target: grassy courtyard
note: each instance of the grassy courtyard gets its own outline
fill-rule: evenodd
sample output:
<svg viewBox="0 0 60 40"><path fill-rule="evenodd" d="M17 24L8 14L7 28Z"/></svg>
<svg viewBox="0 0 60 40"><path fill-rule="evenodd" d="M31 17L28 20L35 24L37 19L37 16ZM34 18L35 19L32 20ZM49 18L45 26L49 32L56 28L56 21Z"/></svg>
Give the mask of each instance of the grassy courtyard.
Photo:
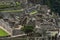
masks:
<svg viewBox="0 0 60 40"><path fill-rule="evenodd" d="M8 32L7 34L4 30L0 29L0 36L8 36Z"/></svg>

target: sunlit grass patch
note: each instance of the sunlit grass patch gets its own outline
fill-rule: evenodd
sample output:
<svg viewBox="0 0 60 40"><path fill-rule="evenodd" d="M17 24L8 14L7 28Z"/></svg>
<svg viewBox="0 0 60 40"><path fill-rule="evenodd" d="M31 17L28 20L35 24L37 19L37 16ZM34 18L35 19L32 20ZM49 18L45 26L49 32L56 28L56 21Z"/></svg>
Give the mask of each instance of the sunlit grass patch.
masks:
<svg viewBox="0 0 60 40"><path fill-rule="evenodd" d="M36 14L37 12L38 11L33 11L29 14L33 15L31 14Z"/></svg>
<svg viewBox="0 0 60 40"><path fill-rule="evenodd" d="M8 33L1 29L0 30L0 36L8 36Z"/></svg>
<svg viewBox="0 0 60 40"><path fill-rule="evenodd" d="M24 10L25 9L20 9L18 10L12 10L0 11L3 12L20 12Z"/></svg>

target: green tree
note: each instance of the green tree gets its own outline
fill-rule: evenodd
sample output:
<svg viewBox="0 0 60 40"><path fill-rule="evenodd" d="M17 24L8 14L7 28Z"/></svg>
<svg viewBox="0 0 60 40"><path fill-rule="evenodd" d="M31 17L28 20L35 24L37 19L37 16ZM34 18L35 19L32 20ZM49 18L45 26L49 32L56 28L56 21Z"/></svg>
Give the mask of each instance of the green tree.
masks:
<svg viewBox="0 0 60 40"><path fill-rule="evenodd" d="M52 12L53 11L57 13L60 13L60 0L45 0L45 4L49 6Z"/></svg>
<svg viewBox="0 0 60 40"><path fill-rule="evenodd" d="M21 28L22 31L28 35L29 34L33 32L34 28L33 26L25 26Z"/></svg>

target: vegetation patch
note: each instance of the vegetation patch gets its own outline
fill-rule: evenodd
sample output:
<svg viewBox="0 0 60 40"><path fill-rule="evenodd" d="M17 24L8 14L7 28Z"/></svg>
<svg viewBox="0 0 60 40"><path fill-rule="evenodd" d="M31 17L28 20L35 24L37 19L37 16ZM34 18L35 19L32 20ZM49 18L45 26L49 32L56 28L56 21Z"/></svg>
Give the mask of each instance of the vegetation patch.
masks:
<svg viewBox="0 0 60 40"><path fill-rule="evenodd" d="M13 3L9 2L11 3L6 2L2 3L4 2L0 2L0 9L10 8L14 7L18 8L16 7L21 6L21 3L18 2L14 3L16 2Z"/></svg>
<svg viewBox="0 0 60 40"><path fill-rule="evenodd" d="M0 36L8 36L8 32L7 34L4 30L0 29Z"/></svg>
<svg viewBox="0 0 60 40"><path fill-rule="evenodd" d="M37 12L38 11L33 11L29 14L33 15L31 14L36 14Z"/></svg>
<svg viewBox="0 0 60 40"><path fill-rule="evenodd" d="M19 10L12 10L0 11L3 12L20 12L24 10L25 9L21 9Z"/></svg>
<svg viewBox="0 0 60 40"><path fill-rule="evenodd" d="M33 32L34 28L33 26L25 26L21 28L22 31L27 34Z"/></svg>

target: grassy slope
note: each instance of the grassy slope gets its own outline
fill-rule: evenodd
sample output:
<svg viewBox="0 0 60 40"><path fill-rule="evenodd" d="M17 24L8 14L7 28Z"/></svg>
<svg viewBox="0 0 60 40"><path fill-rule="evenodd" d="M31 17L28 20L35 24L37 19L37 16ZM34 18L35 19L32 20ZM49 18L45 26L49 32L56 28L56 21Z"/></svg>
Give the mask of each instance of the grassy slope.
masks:
<svg viewBox="0 0 60 40"><path fill-rule="evenodd" d="M7 36L9 34L4 31L4 30L0 29L0 36Z"/></svg>

